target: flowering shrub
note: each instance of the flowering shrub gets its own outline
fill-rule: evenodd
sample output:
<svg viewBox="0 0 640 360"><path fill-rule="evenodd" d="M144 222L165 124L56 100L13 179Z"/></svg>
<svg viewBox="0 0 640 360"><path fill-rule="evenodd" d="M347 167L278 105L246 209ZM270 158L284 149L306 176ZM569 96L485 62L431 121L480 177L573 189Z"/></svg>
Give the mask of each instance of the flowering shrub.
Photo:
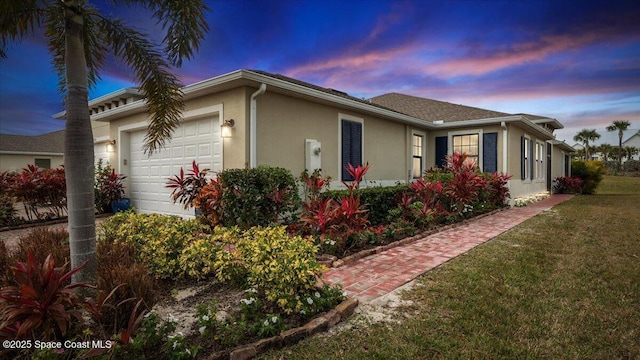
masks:
<svg viewBox="0 0 640 360"><path fill-rule="evenodd" d="M582 191L583 183L582 179L575 177L558 177L554 179L554 185L553 189L554 193L561 194L580 194Z"/></svg>

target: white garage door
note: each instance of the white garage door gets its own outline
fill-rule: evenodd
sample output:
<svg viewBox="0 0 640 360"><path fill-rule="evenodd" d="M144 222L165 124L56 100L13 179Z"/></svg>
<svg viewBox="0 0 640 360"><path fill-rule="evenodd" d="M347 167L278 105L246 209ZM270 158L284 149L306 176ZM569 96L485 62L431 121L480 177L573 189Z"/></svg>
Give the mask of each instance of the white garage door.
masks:
<svg viewBox="0 0 640 360"><path fill-rule="evenodd" d="M143 146L146 129L130 133L131 150L130 179L130 189L132 205L138 212L147 213L158 213L182 215L194 215L194 209L184 210L181 204L174 204L170 196L172 189L166 188L167 180L180 172L181 167L185 169L185 176L194 159L202 169L207 168L211 169L211 173L222 169L222 150L219 121L216 117L184 122L175 130L171 140L166 143L166 147L150 156L143 152Z"/></svg>

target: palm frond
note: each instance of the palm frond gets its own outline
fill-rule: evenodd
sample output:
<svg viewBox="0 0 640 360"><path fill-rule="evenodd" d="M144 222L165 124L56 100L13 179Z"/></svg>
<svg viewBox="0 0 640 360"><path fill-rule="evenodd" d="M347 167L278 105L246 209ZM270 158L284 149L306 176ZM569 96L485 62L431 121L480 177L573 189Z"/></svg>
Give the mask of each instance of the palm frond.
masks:
<svg viewBox="0 0 640 360"><path fill-rule="evenodd" d="M112 49L114 54L133 69L136 82L140 84L140 88L144 93L151 119L145 139L144 152L153 153L163 147L180 121L182 111L184 107L181 89L182 85L176 76L170 71L169 66L159 49L146 39L147 35L125 25L121 20L101 18L98 23L100 31L104 34L104 41Z"/></svg>
<svg viewBox="0 0 640 360"><path fill-rule="evenodd" d="M6 58L6 51L7 45L11 42L18 42L26 35L33 32L35 27L40 25L43 19L45 7L40 7L42 1L32 0L2 0L0 3L0 58Z"/></svg>
<svg viewBox="0 0 640 360"><path fill-rule="evenodd" d="M100 78L99 70L102 68L107 50L104 40L95 19L98 15L93 8L82 9L83 15L83 40L85 51L85 58L87 65L87 72L88 82L90 86L94 86ZM66 89L65 66L65 25L64 12L62 7L48 9L45 21L45 36L48 40L48 47L52 57L52 64L58 75L58 83L59 91L64 95Z"/></svg>
<svg viewBox="0 0 640 360"><path fill-rule="evenodd" d="M205 12L210 10L202 0L183 0L177 1L173 0L111 0L116 5L120 3L127 5L135 4L144 6L154 11L153 17L162 25L163 30L166 30L166 35L163 42L168 58L173 65L182 66L182 59L190 59L199 48L200 40L204 38L204 34L208 31L208 25L205 18Z"/></svg>

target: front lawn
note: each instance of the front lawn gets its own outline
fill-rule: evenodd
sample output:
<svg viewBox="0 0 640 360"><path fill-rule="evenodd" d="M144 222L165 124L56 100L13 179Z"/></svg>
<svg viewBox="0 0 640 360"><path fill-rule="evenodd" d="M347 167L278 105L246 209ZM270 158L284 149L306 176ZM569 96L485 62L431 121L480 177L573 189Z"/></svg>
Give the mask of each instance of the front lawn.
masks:
<svg viewBox="0 0 640 360"><path fill-rule="evenodd" d="M365 321L350 320L351 327L326 335L317 336L290 347L266 354L265 359L354 359L507 358L578 358L603 359L640 357L640 243L640 178L620 177L606 177L594 195L577 196L526 222L512 230L418 278L416 287L404 294L404 298L414 304L401 309L395 318L401 322L369 324Z"/></svg>

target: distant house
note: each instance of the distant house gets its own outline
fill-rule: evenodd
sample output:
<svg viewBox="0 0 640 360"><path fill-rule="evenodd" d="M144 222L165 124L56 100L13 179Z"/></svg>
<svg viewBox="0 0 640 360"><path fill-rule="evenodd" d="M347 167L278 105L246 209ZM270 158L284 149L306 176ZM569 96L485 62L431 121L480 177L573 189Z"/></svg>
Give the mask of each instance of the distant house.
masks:
<svg viewBox="0 0 640 360"><path fill-rule="evenodd" d="M183 120L164 149L150 156L142 151L149 116L141 94L135 89L124 89L89 102L97 153L108 144L116 149L109 155L110 163L117 171L126 175L126 189L137 211L186 214L182 207L171 202L166 180L194 161L214 171L262 165L280 166L289 170L296 176L306 169L310 171L320 168L333 179L332 188L338 187L341 182L351 180L343 168L346 164L371 163L371 168L366 177L367 185L388 185L412 181L430 167L442 165L446 156L456 151L469 153L484 171L509 173L513 176L509 184L512 197L519 197L551 189L553 177L569 175L571 146L554 138L553 131L563 127L557 120L535 115L504 113L395 93L382 95L367 100L356 98L337 90L322 87L281 75L252 70L239 70L186 86L182 89L185 97Z"/></svg>
<svg viewBox="0 0 640 360"><path fill-rule="evenodd" d="M640 130L638 130L635 134L631 135L628 139L624 140L622 144L623 147L633 147L639 150L639 153L632 157L632 159L639 160L640 160Z"/></svg>
<svg viewBox="0 0 640 360"><path fill-rule="evenodd" d="M0 134L0 171L19 172L29 164L33 164L41 168L55 168L63 165L64 141L64 130L53 132L35 136L17 135Z"/></svg>

